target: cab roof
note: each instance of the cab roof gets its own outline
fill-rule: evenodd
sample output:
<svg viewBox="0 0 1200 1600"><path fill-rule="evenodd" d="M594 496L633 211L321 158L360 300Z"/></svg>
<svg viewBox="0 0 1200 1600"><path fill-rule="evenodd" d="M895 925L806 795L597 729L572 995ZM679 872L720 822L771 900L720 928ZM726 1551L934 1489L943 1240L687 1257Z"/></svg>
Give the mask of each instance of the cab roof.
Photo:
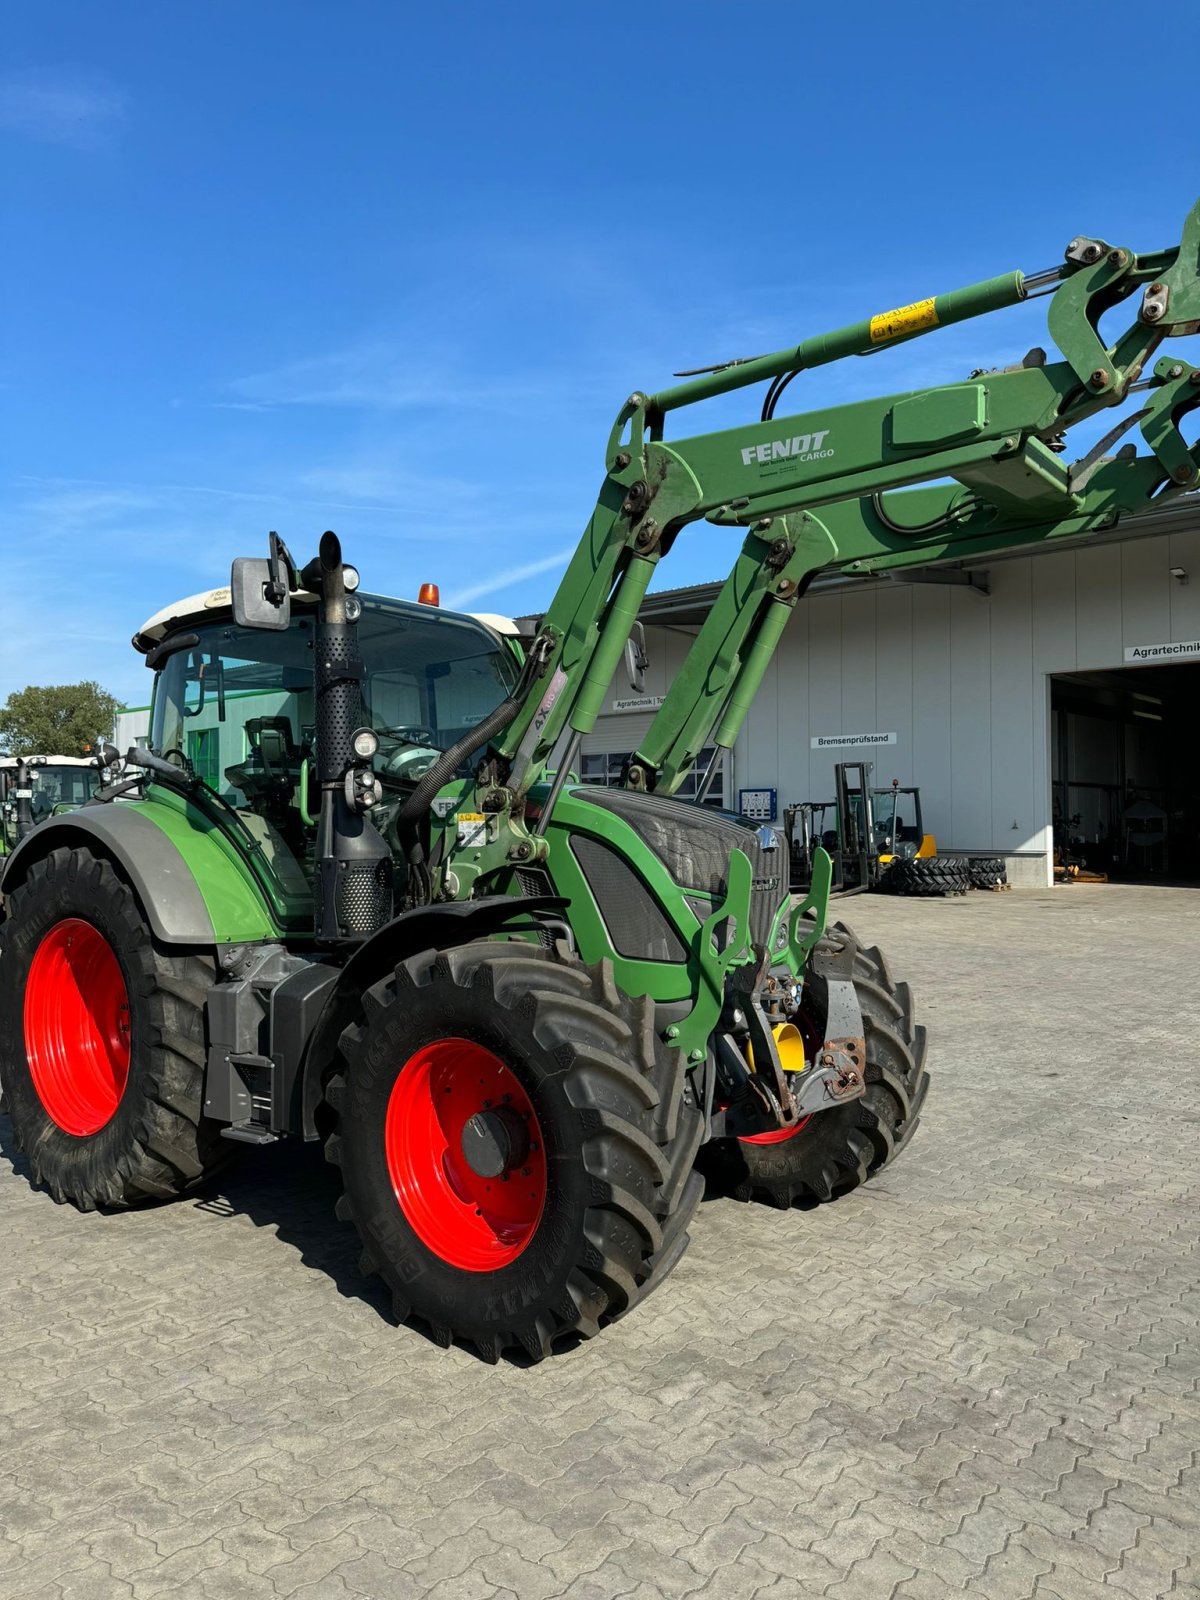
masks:
<svg viewBox="0 0 1200 1600"><path fill-rule="evenodd" d="M22 757L0 753L0 767L16 767L22 760L31 767L54 766L95 767L95 760L88 755L76 756L44 756L35 754Z"/></svg>
<svg viewBox="0 0 1200 1600"><path fill-rule="evenodd" d="M172 630L189 623L196 624L232 615L232 600L230 587L225 586L185 597L163 608L148 619L133 637L133 646L145 655ZM520 631L512 618L492 613L456 613L469 616L501 636L518 636ZM292 591L291 605L305 607L315 605L317 597L308 591ZM401 601L404 605L415 606L417 601ZM432 610L446 608L427 607Z"/></svg>

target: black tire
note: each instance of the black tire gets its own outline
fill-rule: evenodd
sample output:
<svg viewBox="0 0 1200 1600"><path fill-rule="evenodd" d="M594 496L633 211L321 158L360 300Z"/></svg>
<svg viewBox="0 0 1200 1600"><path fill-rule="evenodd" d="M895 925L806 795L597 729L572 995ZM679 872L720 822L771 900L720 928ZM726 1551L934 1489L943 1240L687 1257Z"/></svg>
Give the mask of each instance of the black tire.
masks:
<svg viewBox="0 0 1200 1600"><path fill-rule="evenodd" d="M572 1337L589 1337L633 1308L666 1276L686 1248L688 1224L704 1189L692 1166L704 1126L702 1112L693 1102L683 1057L657 1037L650 1000L630 998L616 987L609 964L590 967L519 941L485 941L409 959L364 994L362 1018L342 1034L339 1063L325 1091L336 1121L325 1152L342 1171L344 1191L337 1215L355 1225L363 1245L362 1269L380 1274L391 1292L397 1320L420 1319L440 1345L467 1339L489 1363L512 1347L536 1361ZM546 1145L543 1202L516 1257L494 1267L467 1269L428 1244L401 1203L389 1162L394 1137L387 1122L396 1083L448 1038L491 1054L516 1081Z"/></svg>
<svg viewBox="0 0 1200 1600"><path fill-rule="evenodd" d="M970 887L970 876L967 863L963 858L936 856L909 860L899 859L889 863L881 879L881 887L888 892L911 897L936 897L965 894Z"/></svg>
<svg viewBox="0 0 1200 1600"><path fill-rule="evenodd" d="M929 1083L925 1067L926 1029L913 1023L912 995L907 984L894 982L879 948L861 950L849 929L838 923L824 935L817 948L840 948L848 941L854 946L853 979L863 1016L866 1046L865 1095L846 1105L817 1113L789 1139L763 1145L732 1138L714 1142L701 1151L701 1167L713 1188L745 1202L757 1198L780 1207L829 1201L856 1188L893 1160L915 1134ZM805 1024L801 1003L801 1031L808 1038L823 1037L823 1019L814 1019L811 1031Z"/></svg>
<svg viewBox="0 0 1200 1600"><path fill-rule="evenodd" d="M1003 858L970 857L967 861L971 887L978 890L997 890L1007 885L1006 865Z"/></svg>
<svg viewBox="0 0 1200 1600"><path fill-rule="evenodd" d="M154 941L136 898L107 861L81 849L59 849L31 867L28 879L7 898L6 917L0 928L0 1076L18 1145L27 1154L34 1181L46 1188L57 1202L71 1201L82 1210L126 1206L183 1193L229 1159L232 1153L217 1124L202 1116L205 992L214 980L214 963L206 953L163 947ZM108 947L123 980L127 1005L128 1076L107 1122L87 1134L70 1133L51 1116L35 1082L27 1046L25 996L32 962L47 941L62 941L64 924L86 924Z"/></svg>

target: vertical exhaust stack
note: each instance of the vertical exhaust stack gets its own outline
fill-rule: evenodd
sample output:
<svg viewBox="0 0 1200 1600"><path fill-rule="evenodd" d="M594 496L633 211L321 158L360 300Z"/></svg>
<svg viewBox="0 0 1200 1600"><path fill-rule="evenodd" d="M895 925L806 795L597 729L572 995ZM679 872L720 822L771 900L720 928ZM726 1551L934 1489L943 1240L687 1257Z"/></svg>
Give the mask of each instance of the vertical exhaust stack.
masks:
<svg viewBox="0 0 1200 1600"><path fill-rule="evenodd" d="M360 604L346 589L340 541L332 531L322 535L318 556L300 575L304 586L320 596L314 645L314 674L316 709L316 753L320 800L316 855L316 930L321 941L362 941L391 919L393 903L393 866L389 848L366 812L354 780L356 761L351 739L361 724L363 664L356 639Z"/></svg>
<svg viewBox="0 0 1200 1600"><path fill-rule="evenodd" d="M31 771L26 761L22 757L17 764L14 794L15 806L16 837L19 843L33 830L34 820L32 805L32 778Z"/></svg>

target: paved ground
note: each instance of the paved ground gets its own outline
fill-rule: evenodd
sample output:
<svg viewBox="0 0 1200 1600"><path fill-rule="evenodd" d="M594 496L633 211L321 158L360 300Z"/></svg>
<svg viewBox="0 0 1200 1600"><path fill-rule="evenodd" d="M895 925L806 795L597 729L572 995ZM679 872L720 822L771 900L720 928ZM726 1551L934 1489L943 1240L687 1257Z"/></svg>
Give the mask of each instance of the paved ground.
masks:
<svg viewBox="0 0 1200 1600"><path fill-rule="evenodd" d="M881 900L851 902L857 926L886 944L917 986L937 1072L920 1135L891 1172L834 1207L784 1214L719 1201L703 1206L687 1257L659 1296L595 1343L532 1370L487 1366L390 1325L380 1298L360 1282L348 1233L330 1221L332 1181L312 1150L254 1152L220 1191L197 1200L116 1217L82 1216L29 1189L6 1136L0 1171L0 1596L179 1597L548 1597L818 1596L1097 1600L1200 1594L1200 1295L1197 1280L1197 892L1078 888L913 906Z"/></svg>

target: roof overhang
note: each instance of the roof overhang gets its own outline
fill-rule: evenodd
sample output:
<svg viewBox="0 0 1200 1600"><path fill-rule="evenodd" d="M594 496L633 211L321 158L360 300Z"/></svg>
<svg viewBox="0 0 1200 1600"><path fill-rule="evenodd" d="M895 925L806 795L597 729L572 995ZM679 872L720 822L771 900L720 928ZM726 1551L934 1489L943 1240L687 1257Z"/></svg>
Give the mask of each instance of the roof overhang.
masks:
<svg viewBox="0 0 1200 1600"><path fill-rule="evenodd" d="M1181 497L1135 517L1126 517L1112 528L986 554L974 560L953 559L876 575L859 576L837 573L817 576L808 590L809 595L851 591L859 593L895 588L899 584L947 584L969 587L981 594L987 594L987 582L981 575L1000 562L1128 542L1200 528L1200 494ZM716 581L649 593L643 601L638 614L643 622L682 627L701 626L721 591L724 583Z"/></svg>

